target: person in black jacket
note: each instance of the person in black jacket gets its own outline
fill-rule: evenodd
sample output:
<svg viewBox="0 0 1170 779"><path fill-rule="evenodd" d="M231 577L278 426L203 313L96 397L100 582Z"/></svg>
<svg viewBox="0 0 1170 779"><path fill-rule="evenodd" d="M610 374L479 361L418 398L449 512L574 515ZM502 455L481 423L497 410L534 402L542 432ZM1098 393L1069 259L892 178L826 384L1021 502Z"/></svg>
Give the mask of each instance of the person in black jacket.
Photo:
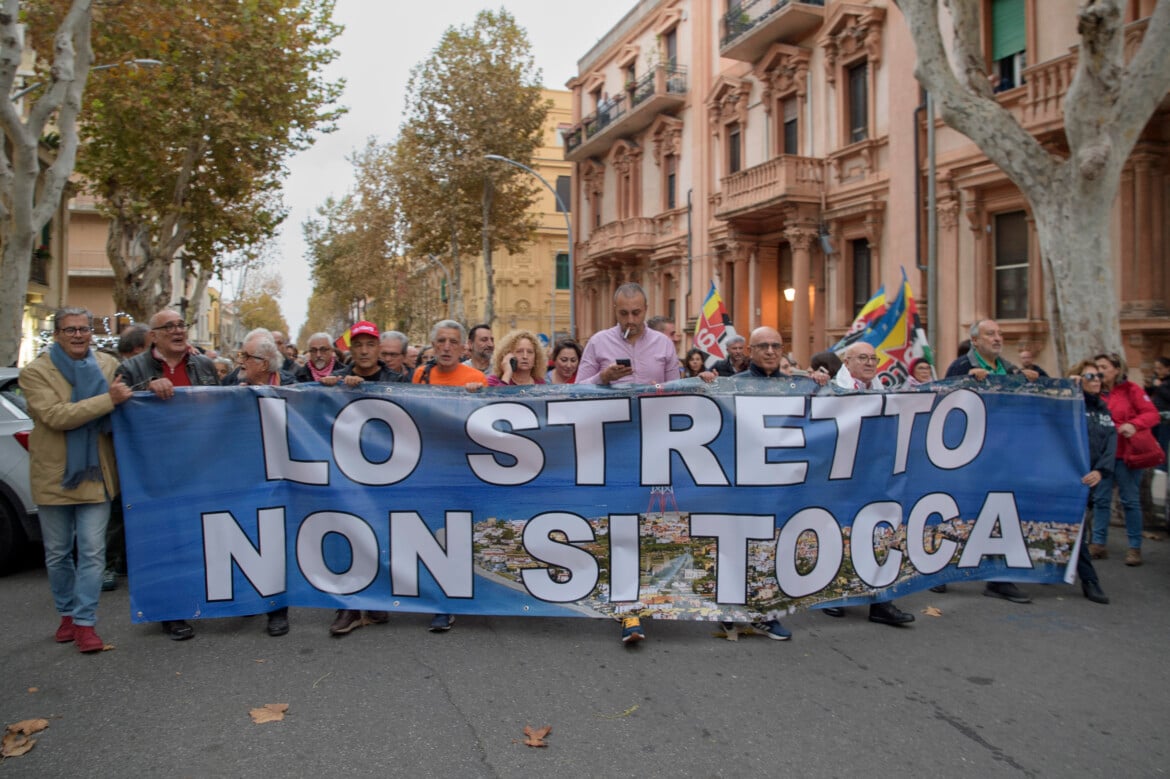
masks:
<svg viewBox="0 0 1170 779"><path fill-rule="evenodd" d="M187 339L188 325L175 310L165 309L151 317L149 324L153 341L151 347L121 363L115 373L133 390L149 390L162 400L174 398L175 387L190 386L220 386L219 376L213 361L191 349ZM162 628L172 640L185 640L194 637L193 629L185 620L162 621Z"/></svg>
<svg viewBox="0 0 1170 779"><path fill-rule="evenodd" d="M1108 406L1100 396L1102 378L1093 361L1086 360L1075 367L1070 376L1080 383L1084 396L1088 435L1089 458L1091 469L1082 479L1082 483L1091 488L1089 505L1093 505L1093 497L1098 489L1107 489L1112 493L1112 483L1108 478L1113 473L1117 441L1117 432ZM1106 604L1110 601L1101 588L1088 549L1088 539L1082 535L1077 566L1077 572L1085 597L1096 603Z"/></svg>

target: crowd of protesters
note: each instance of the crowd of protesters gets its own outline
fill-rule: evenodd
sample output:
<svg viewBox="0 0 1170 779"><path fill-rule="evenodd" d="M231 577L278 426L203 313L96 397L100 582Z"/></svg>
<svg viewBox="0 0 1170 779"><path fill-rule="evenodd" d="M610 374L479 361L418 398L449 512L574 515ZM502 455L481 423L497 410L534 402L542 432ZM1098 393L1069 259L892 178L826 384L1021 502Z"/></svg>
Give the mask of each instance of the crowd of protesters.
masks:
<svg viewBox="0 0 1170 779"><path fill-rule="evenodd" d="M820 352L802 369L776 329L765 326L723 342L726 357L716 360L694 347L679 358L681 336L667 317L648 317L646 292L633 283L621 285L614 294L615 326L594 334L584 346L568 338L547 349L539 335L526 330L509 331L497 343L487 323L469 329L450 319L433 325L428 344L411 345L405 333L381 330L371 321L356 322L342 339L324 331L310 335L302 352L279 332L259 328L247 333L233 359L193 347L179 312L167 309L121 333L115 356L92 348L93 317L85 308L61 308L54 317L53 344L21 372L20 381L34 425L29 444L31 485L39 510L50 589L60 619L54 640L74 643L82 653L101 651L103 644L95 629L100 591L114 589L125 564L117 471L111 439L110 414L135 391L148 391L165 402L179 387L314 384L355 388L365 383L406 383L460 386L475 392L487 387L547 384L662 384L686 377L712 383L722 377L769 379L799 375L836 390L887 391L877 372L878 358L872 345L858 340L840 352ZM1137 494L1144 469L1163 466L1170 433L1170 359L1158 358L1154 378L1145 389L1127 380L1125 364L1117 354L1098 354L1077 364L1068 375L1084 391L1091 467L1082 480L1090 489L1090 522L1077 566L1085 598L1108 604L1091 560L1108 557L1106 543L1115 485L1124 510L1127 542L1125 565L1141 565L1141 510ZM1031 382L1047 375L1023 348L1019 367L1002 358L1003 334L992 319L973 323L966 347L944 375L984 381L991 375L1019 374ZM364 625L388 622L388 612L340 609L328 630L341 637ZM904 627L915 619L888 601L870 606L870 621ZM924 356L910 362L905 388L925 387L935 380L935 369ZM987 582L984 594L1020 604L1031 601L1013 582ZM622 641L629 646L646 637L638 615L627 615L622 622ZM752 632L784 641L792 636L775 618L751 624ZM194 637L194 627L181 620L160 623L164 633L176 641ZM268 613L267 633L277 637L289 632L288 609ZM435 633L451 629L455 616L437 613L429 626ZM733 639L740 627L723 622L725 633ZM843 608L823 608L828 616L843 616Z"/></svg>

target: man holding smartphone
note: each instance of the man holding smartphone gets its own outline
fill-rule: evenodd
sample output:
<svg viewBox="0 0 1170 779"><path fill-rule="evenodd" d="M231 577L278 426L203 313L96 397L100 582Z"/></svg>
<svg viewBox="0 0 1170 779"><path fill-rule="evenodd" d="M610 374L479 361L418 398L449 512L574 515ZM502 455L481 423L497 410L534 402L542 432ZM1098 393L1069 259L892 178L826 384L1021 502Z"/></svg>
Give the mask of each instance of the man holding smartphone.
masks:
<svg viewBox="0 0 1170 779"><path fill-rule="evenodd" d="M647 297L641 286L635 283L625 283L618 287L614 294L616 326L596 333L589 339L581 358L576 380L577 384L661 384L680 378L680 367L674 344L668 336L646 327ZM646 638L639 618L631 614L623 618L621 640L625 645L631 646Z"/></svg>
<svg viewBox="0 0 1170 779"><path fill-rule="evenodd" d="M614 306L617 325L594 334L589 340L582 355L576 381L579 384L660 384L680 378L680 367L674 344L666 335L646 327L647 297L641 286L635 283L624 283L614 292Z"/></svg>

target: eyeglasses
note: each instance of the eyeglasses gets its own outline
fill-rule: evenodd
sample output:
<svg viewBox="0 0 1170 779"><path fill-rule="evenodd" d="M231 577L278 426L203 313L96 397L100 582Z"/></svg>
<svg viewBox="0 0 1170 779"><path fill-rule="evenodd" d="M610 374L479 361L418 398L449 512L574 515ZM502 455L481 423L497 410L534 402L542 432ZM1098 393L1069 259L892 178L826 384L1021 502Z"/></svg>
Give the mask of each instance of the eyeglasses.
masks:
<svg viewBox="0 0 1170 779"><path fill-rule="evenodd" d="M187 330L189 327L189 323L180 320L180 321L169 322L161 326L150 328L154 331L164 331L168 333L173 333L179 330Z"/></svg>
<svg viewBox="0 0 1170 779"><path fill-rule="evenodd" d="M1103 379L1103 374L1099 373L1087 372L1081 375L1082 381L1097 381Z"/></svg>
<svg viewBox="0 0 1170 779"><path fill-rule="evenodd" d="M777 342L766 342L764 343L758 343L749 345L751 349L758 349L762 351L781 351L784 344Z"/></svg>
<svg viewBox="0 0 1170 779"><path fill-rule="evenodd" d="M307 352L314 353L328 353L333 351L332 347L310 347Z"/></svg>
<svg viewBox="0 0 1170 779"><path fill-rule="evenodd" d="M83 326L79 327L69 326L71 327L58 328L57 332L65 333L69 336L82 335L89 335L93 332L93 328L89 326Z"/></svg>
<svg viewBox="0 0 1170 779"><path fill-rule="evenodd" d="M380 354L384 357L398 357L403 356L403 352L383 352Z"/></svg>
<svg viewBox="0 0 1170 779"><path fill-rule="evenodd" d="M877 364L879 361L877 355L859 355L848 358L847 359L853 360L867 364Z"/></svg>
<svg viewBox="0 0 1170 779"><path fill-rule="evenodd" d="M238 356L241 361L248 359L253 359L255 360L267 362L267 358L259 355L255 355L245 352L240 352Z"/></svg>

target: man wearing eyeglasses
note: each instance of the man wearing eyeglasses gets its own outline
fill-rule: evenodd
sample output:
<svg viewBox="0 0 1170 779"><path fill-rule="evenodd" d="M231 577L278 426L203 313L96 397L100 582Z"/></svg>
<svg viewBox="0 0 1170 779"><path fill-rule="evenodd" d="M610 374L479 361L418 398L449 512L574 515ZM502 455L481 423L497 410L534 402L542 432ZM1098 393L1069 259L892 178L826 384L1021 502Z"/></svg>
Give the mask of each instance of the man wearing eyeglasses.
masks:
<svg viewBox="0 0 1170 779"><path fill-rule="evenodd" d="M336 358L336 354L333 347L334 339L330 334L323 332L316 332L308 339L307 359L304 365L298 367L293 376L299 383L319 382L339 374L344 367Z"/></svg>
<svg viewBox="0 0 1170 779"><path fill-rule="evenodd" d="M885 387L876 376L878 361L874 345L864 342L858 341L847 347L842 358L842 367L834 378L834 383L843 388L853 390L867 390L884 391Z"/></svg>
<svg viewBox="0 0 1170 779"><path fill-rule="evenodd" d="M885 387L876 376L878 361L874 345L859 340L847 347L842 358L842 367L834 378L834 384L845 389L858 390L885 391ZM914 615L899 609L890 599L889 601L872 603L869 608L869 621L898 627L915 621ZM833 617L844 617L845 609L841 607L823 608L825 615Z"/></svg>
<svg viewBox="0 0 1170 779"><path fill-rule="evenodd" d="M116 359L91 349L92 315L84 307L58 309L54 318L54 344L22 370L18 379L35 426L29 436L29 484L39 512L49 584L60 620L54 639L59 643L74 642L81 653L100 652L104 645L94 629L105 563L107 523L112 500L119 490L108 415L131 395L130 389L115 375Z"/></svg>
<svg viewBox="0 0 1170 779"><path fill-rule="evenodd" d="M122 363L118 369L118 375L123 376L125 382L133 391L148 390L161 399L168 399L174 396L174 387L193 386L218 386L220 382L213 361L191 349L188 342L188 325L177 312L165 308L153 316L149 323L153 339L153 347Z"/></svg>
<svg viewBox="0 0 1170 779"><path fill-rule="evenodd" d="M382 361L391 371L403 375L406 381L410 380L411 371L406 368L405 361L408 345L408 340L405 334L398 331L387 331L382 333L380 337L379 356Z"/></svg>
<svg viewBox="0 0 1170 779"><path fill-rule="evenodd" d="M204 386L220 386L220 380L213 361L191 349L187 340L188 326L176 311L165 309L153 315L149 322L154 346L118 365L116 374L133 390L148 390L160 399L167 400L174 397L176 387ZM194 637L193 629L185 620L162 622L163 629L172 640L184 640Z"/></svg>

